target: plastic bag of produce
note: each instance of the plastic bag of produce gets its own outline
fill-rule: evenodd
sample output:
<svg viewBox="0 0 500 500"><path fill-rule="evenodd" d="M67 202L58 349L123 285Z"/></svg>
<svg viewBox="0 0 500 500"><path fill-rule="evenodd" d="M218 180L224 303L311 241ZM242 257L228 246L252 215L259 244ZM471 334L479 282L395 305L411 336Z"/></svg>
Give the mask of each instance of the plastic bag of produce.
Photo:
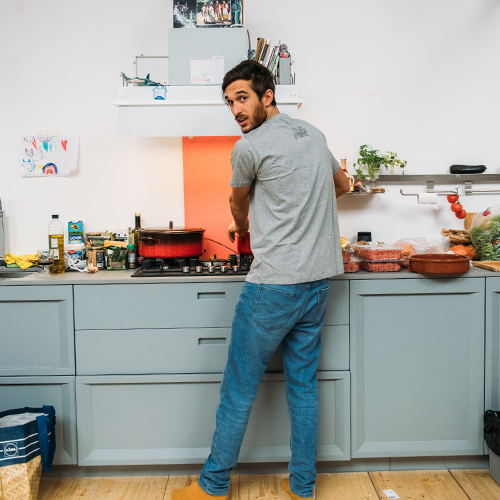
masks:
<svg viewBox="0 0 500 500"><path fill-rule="evenodd" d="M403 248L403 259L402 265L407 268L409 264L408 257L416 254L441 253L449 253L439 244L426 237L417 237L415 238L407 238L399 240L393 244L394 246Z"/></svg>
<svg viewBox="0 0 500 500"><path fill-rule="evenodd" d="M487 410L484 415L484 437L486 442L488 446L495 454L500 456L500 411Z"/></svg>
<svg viewBox="0 0 500 500"><path fill-rule="evenodd" d="M112 245L105 248L105 252L107 265L107 270L125 270L128 254L127 248L120 246L116 245Z"/></svg>
<svg viewBox="0 0 500 500"><path fill-rule="evenodd" d="M500 260L500 206L496 206L489 208L483 212L476 213L473 217L469 234L472 242L477 251L481 261L489 260L490 261L496 261Z"/></svg>

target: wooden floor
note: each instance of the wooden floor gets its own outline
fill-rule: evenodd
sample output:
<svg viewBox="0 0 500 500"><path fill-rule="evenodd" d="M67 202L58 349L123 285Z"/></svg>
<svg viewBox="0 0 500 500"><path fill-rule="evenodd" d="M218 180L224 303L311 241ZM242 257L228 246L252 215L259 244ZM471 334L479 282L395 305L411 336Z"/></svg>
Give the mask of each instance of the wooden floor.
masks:
<svg viewBox="0 0 500 500"><path fill-rule="evenodd" d="M387 472L318 474L315 498L319 500L376 500L389 498L384 491L391 490L401 499L410 500L500 500L500 486L489 475L489 470L472 470L396 471ZM38 500L170 500L172 491L190 484L197 476L133 476L127 477L77 478L42 478ZM281 479L289 476L285 475L267 474L269 475L241 475L232 477L229 500L291 500L290 496L283 492L280 486Z"/></svg>

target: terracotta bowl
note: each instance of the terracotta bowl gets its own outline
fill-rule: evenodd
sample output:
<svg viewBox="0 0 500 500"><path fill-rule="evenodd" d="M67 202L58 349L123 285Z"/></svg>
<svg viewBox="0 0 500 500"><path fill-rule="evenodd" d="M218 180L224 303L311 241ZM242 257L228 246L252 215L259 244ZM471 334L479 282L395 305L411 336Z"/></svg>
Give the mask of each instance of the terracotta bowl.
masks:
<svg viewBox="0 0 500 500"><path fill-rule="evenodd" d="M408 257L410 271L422 274L463 274L469 271L470 267L470 259L467 257L450 254L419 254Z"/></svg>

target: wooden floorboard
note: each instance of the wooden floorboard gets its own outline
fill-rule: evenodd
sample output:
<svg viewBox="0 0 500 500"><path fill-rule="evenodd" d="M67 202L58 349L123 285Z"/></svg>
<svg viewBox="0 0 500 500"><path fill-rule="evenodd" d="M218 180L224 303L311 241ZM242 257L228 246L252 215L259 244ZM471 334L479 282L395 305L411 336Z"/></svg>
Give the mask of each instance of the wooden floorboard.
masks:
<svg viewBox="0 0 500 500"><path fill-rule="evenodd" d="M378 496L367 472L360 472L358 473L345 473L323 474L318 474L316 484L316 500L378 500Z"/></svg>
<svg viewBox="0 0 500 500"><path fill-rule="evenodd" d="M408 471L370 472L369 475L381 499L389 498L382 492L386 490L392 490L403 500L413 500L417 499L434 500L469 500L467 496L448 470L435 470L433 471Z"/></svg>
<svg viewBox="0 0 500 500"><path fill-rule="evenodd" d="M490 475L488 469L475 469L471 470L451 470L450 472L471 500L489 500L500 499L500 485L493 480Z"/></svg>
<svg viewBox="0 0 500 500"><path fill-rule="evenodd" d="M198 476L187 475L185 476L172 476L168 477L168 481L164 495L163 500L170 500L173 490L183 488L190 485L193 481L197 480Z"/></svg>
<svg viewBox="0 0 500 500"><path fill-rule="evenodd" d="M291 500L289 495L284 492L281 488L281 480L289 475L269 474L262 474L260 475L240 475L232 476L229 492L229 498L232 500Z"/></svg>
<svg viewBox="0 0 500 500"><path fill-rule="evenodd" d="M315 493L315 500L369 500L388 499L382 491L391 489L403 500L500 500L500 486L489 475L489 470L460 470L442 471L403 471L318 474ZM170 500L173 490L185 487L197 480L198 476L129 476L131 477L53 478L42 478L38 500ZM236 475L231 477L229 500L292 500L281 488L281 480L289 475L264 474L266 475Z"/></svg>

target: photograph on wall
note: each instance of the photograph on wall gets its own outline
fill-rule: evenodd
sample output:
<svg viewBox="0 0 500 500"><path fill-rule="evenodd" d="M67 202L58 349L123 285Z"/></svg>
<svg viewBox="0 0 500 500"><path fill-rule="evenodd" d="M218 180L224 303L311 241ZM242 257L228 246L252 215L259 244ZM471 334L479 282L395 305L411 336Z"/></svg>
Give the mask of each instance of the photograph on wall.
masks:
<svg viewBox="0 0 500 500"><path fill-rule="evenodd" d="M173 28L198 28L221 27L230 27L236 25L244 25L243 6L245 0L174 0L173 7Z"/></svg>

